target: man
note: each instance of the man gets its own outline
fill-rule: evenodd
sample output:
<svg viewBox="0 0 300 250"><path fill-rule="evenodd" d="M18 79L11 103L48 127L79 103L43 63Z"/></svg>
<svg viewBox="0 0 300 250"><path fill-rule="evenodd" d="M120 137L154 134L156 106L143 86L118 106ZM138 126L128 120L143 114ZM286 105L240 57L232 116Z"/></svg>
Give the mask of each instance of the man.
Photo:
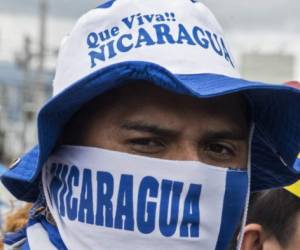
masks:
<svg viewBox="0 0 300 250"><path fill-rule="evenodd" d="M292 166L298 152L300 139L299 120L299 91L286 86L275 86L240 79L220 26L210 11L200 3L186 0L164 1L125 1L107 1L81 18L71 33L62 43L54 84L54 96L40 111L38 119L39 145L21 158L2 179L7 188L20 199L35 203L31 213L25 236L19 240L5 241L8 246L17 245L29 249L116 249L226 249L241 218L249 196L251 171L251 189L256 190L289 184L299 178ZM290 141L288 147L281 141Z"/></svg>

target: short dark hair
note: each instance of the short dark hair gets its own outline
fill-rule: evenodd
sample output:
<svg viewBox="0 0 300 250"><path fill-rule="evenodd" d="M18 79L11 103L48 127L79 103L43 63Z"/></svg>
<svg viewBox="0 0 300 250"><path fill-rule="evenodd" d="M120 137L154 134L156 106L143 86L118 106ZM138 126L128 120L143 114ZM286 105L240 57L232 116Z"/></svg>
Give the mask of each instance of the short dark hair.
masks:
<svg viewBox="0 0 300 250"><path fill-rule="evenodd" d="M299 198L288 191L282 188L280 189L271 190L255 193L253 195L254 201L249 210L248 216L247 223L256 223L261 225L267 233L274 236L283 247L285 247L293 236L297 226L295 218L300 211L300 198Z"/></svg>
<svg viewBox="0 0 300 250"><path fill-rule="evenodd" d="M249 208L247 218L247 224L255 223L261 225L268 236L274 236L282 247L286 247L295 233L297 225L295 218L300 212L300 198L299 198L288 191L282 188L276 189L257 192L252 193L250 199ZM229 249L233 250L236 249L236 242L237 236L240 230L238 229L236 234Z"/></svg>

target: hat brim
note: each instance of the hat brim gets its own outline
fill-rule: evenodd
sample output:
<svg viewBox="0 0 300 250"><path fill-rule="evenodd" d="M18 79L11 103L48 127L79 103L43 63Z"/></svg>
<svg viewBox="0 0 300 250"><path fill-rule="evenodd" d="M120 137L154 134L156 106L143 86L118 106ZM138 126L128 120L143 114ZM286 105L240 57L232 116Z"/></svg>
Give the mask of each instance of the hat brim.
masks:
<svg viewBox="0 0 300 250"><path fill-rule="evenodd" d="M66 123L75 112L84 104L95 97L111 89L119 86L126 80L146 80L168 90L176 93L189 95L200 98L206 98L241 92L247 99L250 105L253 120L256 126L252 144L252 191L289 185L299 179L300 175L292 166L300 149L300 91L291 87L280 85L274 85L258 82L249 81L237 78L233 78L221 75L207 74L175 75L159 65L147 62L131 61L112 65L97 71L73 84L59 94L50 99L39 112L38 119L38 129L39 145L27 154L13 167L2 176L2 182L19 200L34 201L38 194L38 178L41 168L53 150Z"/></svg>

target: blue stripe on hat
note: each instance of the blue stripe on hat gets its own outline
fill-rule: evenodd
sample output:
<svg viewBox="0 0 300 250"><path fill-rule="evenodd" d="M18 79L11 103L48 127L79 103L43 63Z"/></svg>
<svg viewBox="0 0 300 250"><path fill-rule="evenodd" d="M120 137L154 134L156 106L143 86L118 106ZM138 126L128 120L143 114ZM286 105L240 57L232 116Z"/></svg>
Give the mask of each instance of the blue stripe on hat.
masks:
<svg viewBox="0 0 300 250"><path fill-rule="evenodd" d="M237 178L237 170L228 170L226 178L226 188L224 197L222 219L217 244L215 250L222 250L227 249L228 246L233 237L234 233L241 222L243 212L247 195L248 183L248 177L247 172L243 171L239 171L239 175Z"/></svg>
<svg viewBox="0 0 300 250"><path fill-rule="evenodd" d="M109 0L107 1L106 1L98 6L96 7L99 8L110 8L116 0Z"/></svg>

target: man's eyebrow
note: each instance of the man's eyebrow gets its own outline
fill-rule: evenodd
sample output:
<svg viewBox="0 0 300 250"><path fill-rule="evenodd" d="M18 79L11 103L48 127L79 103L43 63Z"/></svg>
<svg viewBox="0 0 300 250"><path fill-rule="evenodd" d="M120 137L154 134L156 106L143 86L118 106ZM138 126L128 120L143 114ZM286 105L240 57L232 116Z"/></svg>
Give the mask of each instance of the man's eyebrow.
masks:
<svg viewBox="0 0 300 250"><path fill-rule="evenodd" d="M133 121L126 121L122 123L121 128L123 129L149 133L154 134L158 136L167 137L172 137L176 136L179 132L179 131L173 129L167 128L161 126L156 124L152 124L147 122Z"/></svg>
<svg viewBox="0 0 300 250"><path fill-rule="evenodd" d="M140 132L144 132L154 134L157 136L168 137L174 137L180 133L179 131L172 129L163 127L159 125L141 121L124 121L121 126L122 129L131 130ZM222 139L235 140L247 140L248 138L248 134L240 129L235 128L229 129L231 128L224 128L226 129L214 130L212 129L205 132L204 137L203 135L202 140L218 140Z"/></svg>
<svg viewBox="0 0 300 250"><path fill-rule="evenodd" d="M216 130L211 130L206 132L204 136L204 140L218 140L222 139L235 140L247 140L248 138L248 134L239 129L223 129L225 130L214 131Z"/></svg>

